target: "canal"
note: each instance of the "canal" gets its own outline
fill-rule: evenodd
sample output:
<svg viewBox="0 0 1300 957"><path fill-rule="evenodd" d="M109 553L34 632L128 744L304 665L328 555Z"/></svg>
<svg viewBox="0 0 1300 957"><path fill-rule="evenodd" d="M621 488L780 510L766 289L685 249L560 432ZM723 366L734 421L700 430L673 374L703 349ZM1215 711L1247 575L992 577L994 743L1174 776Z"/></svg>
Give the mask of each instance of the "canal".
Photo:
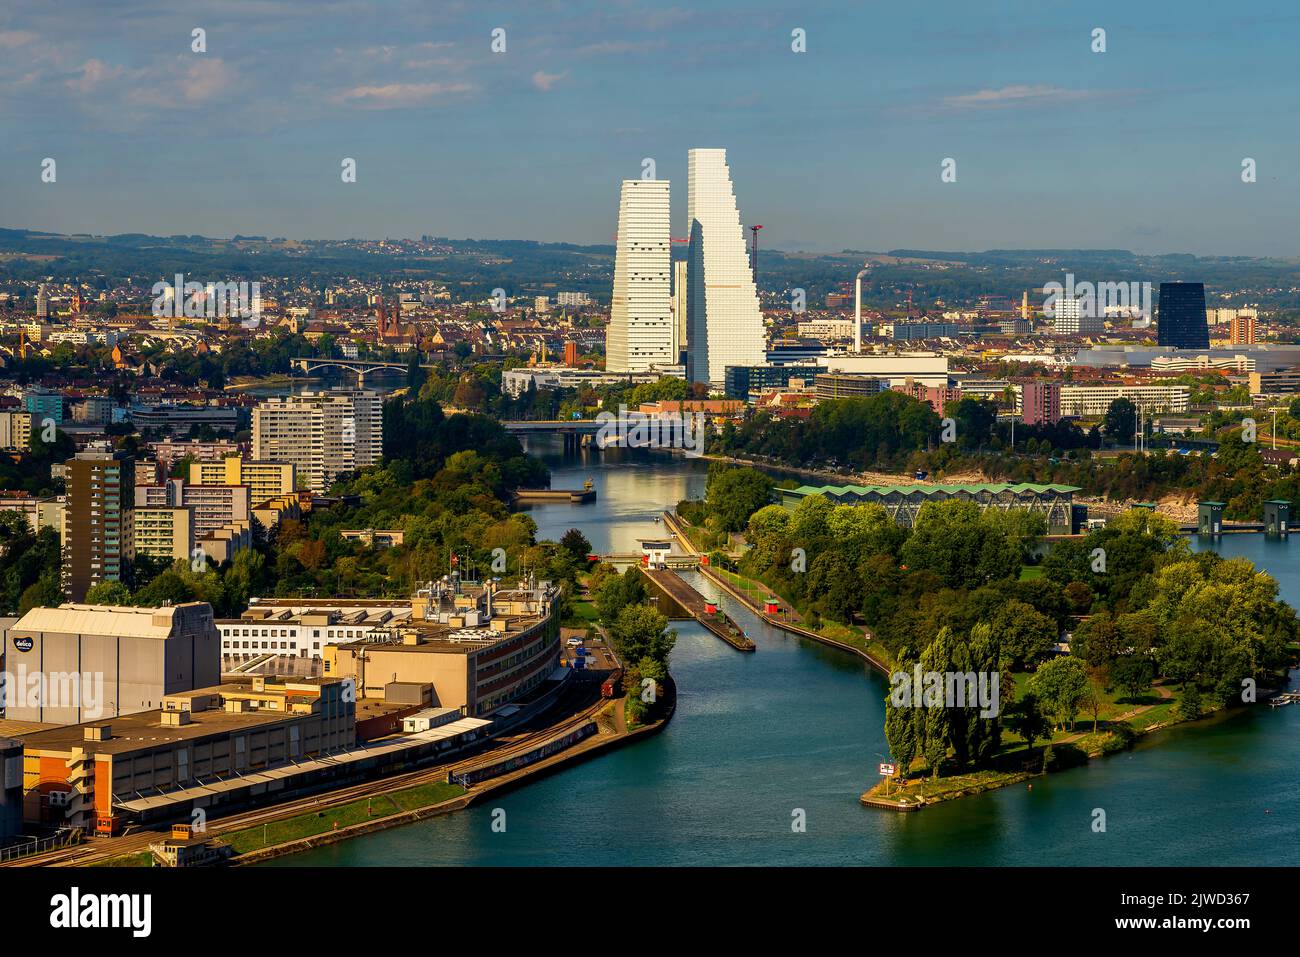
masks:
<svg viewBox="0 0 1300 957"><path fill-rule="evenodd" d="M681 624L671 666L679 688L679 711L664 733L527 785L483 806L274 861L271 866L426 865L1243 865L1286 862L1277 856L1300 842L1300 771L1296 760L1300 707L1268 708L1159 733L1133 750L1068 772L905 815L865 808L856 801L883 757L883 680L847 654L770 629L725 596L721 602L759 646L756 655L739 654L692 622ZM547 440L534 440L533 450L550 464L555 487L577 486L589 477L599 493L595 504L534 506L540 537L557 539L570 527L580 527L598 552L632 552L638 536L659 534L653 515L703 491L707 463L616 449L602 457L566 460ZM1278 578L1287 601L1300 605L1300 544L1266 542L1261 535L1224 536L1219 551L1249 558ZM1106 833L1091 830L1096 807L1106 810ZM495 807L507 814L504 833L491 828ZM791 829L798 812L807 820L803 833Z"/></svg>

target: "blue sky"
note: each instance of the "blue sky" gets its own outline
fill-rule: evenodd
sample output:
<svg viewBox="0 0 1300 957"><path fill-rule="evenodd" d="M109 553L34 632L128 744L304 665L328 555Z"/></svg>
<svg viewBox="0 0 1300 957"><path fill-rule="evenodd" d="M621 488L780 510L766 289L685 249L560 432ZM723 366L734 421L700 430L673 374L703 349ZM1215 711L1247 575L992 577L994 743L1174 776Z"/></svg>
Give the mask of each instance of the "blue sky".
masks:
<svg viewBox="0 0 1300 957"><path fill-rule="evenodd" d="M1284 3L1128 2L650 3L522 3L330 0L11 2L0 9L0 225L70 232L343 237L449 236L608 243L615 229L619 180L639 176L645 156L673 183L674 234L684 235L686 150L692 146L727 147L744 222L764 224L763 245L807 249L1114 247L1150 252L1297 256L1300 203L1300 74L1295 67L1300 6ZM342 158L357 159L357 183L341 183ZM57 183L39 182L44 157L57 160ZM207 53L190 52L193 28L206 29ZM957 160L957 182L940 182L943 158ZM1245 156L1257 160L1257 183L1240 181ZM491 53L491 30L506 29L506 53ZM806 30L807 53L790 51L794 28ZM1095 27L1106 29L1106 53L1089 49Z"/></svg>

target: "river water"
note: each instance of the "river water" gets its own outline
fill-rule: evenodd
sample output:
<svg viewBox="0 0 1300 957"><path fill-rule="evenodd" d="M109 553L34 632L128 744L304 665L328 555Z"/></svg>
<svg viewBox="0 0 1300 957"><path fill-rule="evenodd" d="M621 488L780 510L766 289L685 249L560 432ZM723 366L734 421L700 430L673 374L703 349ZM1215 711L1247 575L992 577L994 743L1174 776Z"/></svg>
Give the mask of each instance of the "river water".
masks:
<svg viewBox="0 0 1300 957"><path fill-rule="evenodd" d="M866 808L856 798L872 782L886 747L883 731L884 680L845 653L774 631L723 595L722 604L759 646L755 655L737 653L693 622L674 623L680 634L671 662L680 695L677 714L663 733L529 784L486 805L278 860L276 866L435 865L1235 865L1288 863L1300 837L1300 770L1296 763L1300 706L1258 710L1158 733L1133 750L1063 773L906 815ZM616 450L592 458L564 458L558 446L542 438L530 449L548 461L556 487L577 486L590 477L598 492L596 504L534 506L540 537L557 539L570 527L580 527L598 552L634 552L637 537L663 534L653 515L703 491L706 463ZM1291 604L1300 603L1300 544L1266 542L1261 535L1225 536L1217 548L1226 555L1245 555L1275 576ZM1091 830L1096 808L1106 811L1105 833ZM495 807L507 814L503 834L491 828ZM802 833L791 827L798 814L807 822ZM696 575L695 584L711 595L715 590Z"/></svg>

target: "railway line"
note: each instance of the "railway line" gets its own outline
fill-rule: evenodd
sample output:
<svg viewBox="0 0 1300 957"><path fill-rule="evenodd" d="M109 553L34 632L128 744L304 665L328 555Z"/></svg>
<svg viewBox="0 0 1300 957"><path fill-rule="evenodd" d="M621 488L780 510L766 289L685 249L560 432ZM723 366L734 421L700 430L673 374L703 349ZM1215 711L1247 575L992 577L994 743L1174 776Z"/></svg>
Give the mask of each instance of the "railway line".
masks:
<svg viewBox="0 0 1300 957"><path fill-rule="evenodd" d="M215 836L232 833L312 811L321 811L347 804L362 798L382 796L412 787L446 781L449 775L488 766L528 752L591 721L608 703L599 698L559 722L531 730L524 730L501 736L497 746L459 760L396 774L282 802L271 806L253 809L208 821L207 834ZM19 867L46 866L91 866L111 859L146 852L149 845L165 838L168 831L151 825L114 838L98 839L43 854L18 859L0 866ZM547 710L552 712L582 693L590 683L584 682ZM467 789L468 795L491 786L494 778Z"/></svg>

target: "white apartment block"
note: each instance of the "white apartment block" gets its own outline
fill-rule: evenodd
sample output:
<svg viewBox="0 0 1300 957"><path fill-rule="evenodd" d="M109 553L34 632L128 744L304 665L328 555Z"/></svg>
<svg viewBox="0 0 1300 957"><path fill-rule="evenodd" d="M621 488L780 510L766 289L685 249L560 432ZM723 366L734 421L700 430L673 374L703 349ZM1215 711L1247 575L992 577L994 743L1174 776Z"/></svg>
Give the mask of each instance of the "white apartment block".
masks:
<svg viewBox="0 0 1300 957"><path fill-rule="evenodd" d="M766 360L764 325L724 149L693 149L688 152L688 222L690 233L688 284L688 380L723 388L726 366L761 366Z"/></svg>
<svg viewBox="0 0 1300 957"><path fill-rule="evenodd" d="M1104 320L1099 316L1085 316L1079 299L1059 296L1054 300L1054 329L1057 334L1066 335L1092 334L1104 331Z"/></svg>
<svg viewBox="0 0 1300 957"><path fill-rule="evenodd" d="M1095 417L1104 415L1112 402L1119 398L1127 398L1144 412L1186 412L1189 407L1189 387L1184 385L1078 385L1062 384L1061 389L1061 416Z"/></svg>
<svg viewBox="0 0 1300 957"><path fill-rule="evenodd" d="M641 372L676 364L677 354L671 294L670 210L669 203L670 183L665 180L624 180L621 186L616 253L610 318L606 335L606 370L613 372Z"/></svg>
<svg viewBox="0 0 1300 957"><path fill-rule="evenodd" d="M323 495L336 477L377 463L382 455L382 399L378 393L366 390L309 392L269 399L255 407L253 414L253 456L255 460L291 463L312 492Z"/></svg>

